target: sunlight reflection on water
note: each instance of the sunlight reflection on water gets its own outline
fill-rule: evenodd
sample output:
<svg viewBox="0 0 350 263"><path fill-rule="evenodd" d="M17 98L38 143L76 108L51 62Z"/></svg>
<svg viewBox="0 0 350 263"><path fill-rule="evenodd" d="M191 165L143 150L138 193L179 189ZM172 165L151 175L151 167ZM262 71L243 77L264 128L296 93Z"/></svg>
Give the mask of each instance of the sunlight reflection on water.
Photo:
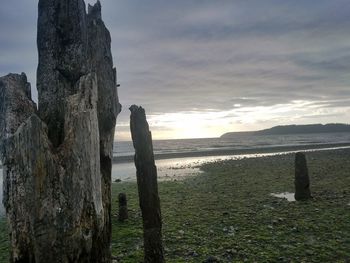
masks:
<svg viewBox="0 0 350 263"><path fill-rule="evenodd" d="M210 163L219 161L230 160L239 160L247 158L254 158L274 156L279 155L283 155L295 153L300 151L299 149L294 151L287 151L268 153L242 154L235 155L217 156L190 157L156 160L156 164L158 173L159 180L168 180L174 178L183 178L187 176L192 176L201 173L199 168L202 164L206 163ZM113 164L112 173L112 179L113 181L117 179L124 181L136 180L136 169L134 163L130 162L128 163L123 163ZM350 148L348 145L343 147L335 147L316 149L312 149L302 150L304 152L322 151L340 149L346 149Z"/></svg>

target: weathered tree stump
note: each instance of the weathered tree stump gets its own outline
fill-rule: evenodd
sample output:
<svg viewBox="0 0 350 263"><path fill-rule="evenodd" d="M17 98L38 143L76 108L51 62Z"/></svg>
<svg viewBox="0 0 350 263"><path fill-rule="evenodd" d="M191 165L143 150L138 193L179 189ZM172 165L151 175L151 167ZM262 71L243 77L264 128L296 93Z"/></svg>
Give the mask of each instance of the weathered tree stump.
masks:
<svg viewBox="0 0 350 263"><path fill-rule="evenodd" d="M101 7L99 2L90 7L87 15L84 0L39 0L38 41L39 62L37 76L37 83L39 98L38 110L30 96L30 86L24 74L20 75L11 74L0 78L0 127L1 157L4 167L4 202L9 226L11 250L10 262L47 263L111 262L110 244L111 230L111 198L110 194L113 140L117 114L121 111L117 96L116 77L110 47L110 36L101 18Z"/></svg>
<svg viewBox="0 0 350 263"><path fill-rule="evenodd" d="M137 178L139 198L143 221L144 237L144 261L147 263L153 263L164 262L162 239L162 227L160 203L158 192L157 175L157 170L155 164L151 132L149 130L149 126L147 122L144 108L134 105L130 107L131 115L130 126L135 153L134 159L137 172Z"/></svg>
<svg viewBox="0 0 350 263"><path fill-rule="evenodd" d="M128 213L127 202L127 198L125 193L120 193L118 196L119 209L118 220L118 221L123 222L127 219L128 219Z"/></svg>
<svg viewBox="0 0 350 263"><path fill-rule="evenodd" d="M308 172L307 162L306 159L305 154L298 152L295 156L295 200L299 201L311 199L310 185L310 182Z"/></svg>

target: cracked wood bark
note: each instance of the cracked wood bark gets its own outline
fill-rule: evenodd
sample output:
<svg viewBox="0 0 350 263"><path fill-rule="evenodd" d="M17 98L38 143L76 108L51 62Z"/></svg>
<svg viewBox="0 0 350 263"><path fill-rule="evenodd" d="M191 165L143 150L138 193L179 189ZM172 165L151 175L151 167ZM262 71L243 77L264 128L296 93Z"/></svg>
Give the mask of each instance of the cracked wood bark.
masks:
<svg viewBox="0 0 350 263"><path fill-rule="evenodd" d="M158 192L157 175L157 169L155 165L151 133L146 119L145 110L141 107L134 105L130 107L131 114L130 121L130 126L135 153L134 159L137 172L137 180L140 206L143 220L144 240L144 262L149 263L156 263L164 262L162 239L162 227L160 203Z"/></svg>
<svg viewBox="0 0 350 263"><path fill-rule="evenodd" d="M0 151L4 167L4 203L9 224L11 244L10 262L63 262L111 262L110 246L111 230L111 202L110 191L113 141L116 119L121 107L118 101L115 70L110 49L110 36L101 18L101 6L99 2L90 7L87 15L84 0L39 0L38 41L39 62L37 74L37 83L39 98L39 106L38 111L30 96L30 87L24 75L11 74L0 78Z"/></svg>

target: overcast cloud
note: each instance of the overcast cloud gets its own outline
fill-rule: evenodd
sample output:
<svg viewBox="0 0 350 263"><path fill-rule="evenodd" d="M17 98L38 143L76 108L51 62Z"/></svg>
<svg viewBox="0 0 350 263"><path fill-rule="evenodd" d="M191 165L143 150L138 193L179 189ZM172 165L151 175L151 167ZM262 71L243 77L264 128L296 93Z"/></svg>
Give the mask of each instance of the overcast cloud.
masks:
<svg viewBox="0 0 350 263"><path fill-rule="evenodd" d="M350 110L349 104L350 92L350 0L214 0L178 0L174 1L154 0L101 0L104 20L112 35L112 50L120 84L119 95L124 110L120 116L118 129L122 138L127 138L129 112L127 108L133 103L146 107L155 138L196 136L196 133L185 133L189 125L197 125L193 129L200 136L217 136L226 131L257 129L287 123L348 122ZM34 88L37 62L36 33L37 1L14 0L3 3L0 13L1 40L0 45L0 74L25 71Z"/></svg>

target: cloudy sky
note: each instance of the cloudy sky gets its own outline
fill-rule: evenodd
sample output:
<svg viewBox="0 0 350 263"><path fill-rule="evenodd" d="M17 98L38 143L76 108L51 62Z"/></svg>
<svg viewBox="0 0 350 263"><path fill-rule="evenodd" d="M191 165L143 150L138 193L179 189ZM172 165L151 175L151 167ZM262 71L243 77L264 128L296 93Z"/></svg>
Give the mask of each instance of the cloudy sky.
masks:
<svg viewBox="0 0 350 263"><path fill-rule="evenodd" d="M129 139L129 107L132 103L145 106L154 139L202 137L216 137L225 132L261 129L276 125L339 122L349 122L350 110L350 0L178 0L174 1L154 0L101 0L104 20L111 33L114 61L118 71L119 93L123 111L118 120L117 138L121 140ZM37 0L12 0L2 4L0 12L0 75L10 72L26 72L34 90L37 60L36 33ZM35 89L32 97L37 98Z"/></svg>

